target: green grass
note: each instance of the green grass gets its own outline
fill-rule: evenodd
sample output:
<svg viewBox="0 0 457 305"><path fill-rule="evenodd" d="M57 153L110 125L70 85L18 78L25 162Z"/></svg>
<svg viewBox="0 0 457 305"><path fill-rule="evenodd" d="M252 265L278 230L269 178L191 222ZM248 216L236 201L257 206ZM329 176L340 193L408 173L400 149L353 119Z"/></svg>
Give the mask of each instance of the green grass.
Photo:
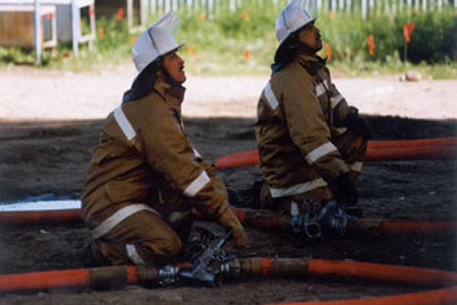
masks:
<svg viewBox="0 0 457 305"><path fill-rule="evenodd" d="M337 62L329 65L333 75L348 77L373 77L377 76L400 75L404 74L406 72L411 71L420 73L423 80L432 79L436 80L443 79L457 79L457 63L443 64L436 64L432 65L428 64L410 64L404 65L404 63L394 64L389 64L372 62L368 63L345 63Z"/></svg>
<svg viewBox="0 0 457 305"><path fill-rule="evenodd" d="M332 52L332 58L329 64L334 73L347 76L363 76L397 74L412 70L420 72L424 78L442 79L457 78L457 62L448 58L457 59L457 16L452 8L446 8L441 15L436 12L398 15L392 16L381 14L362 20L359 13L330 15L322 12L316 24L320 27L324 41L330 44ZM275 51L278 45L274 31L275 20L284 3L280 1L277 6L271 5L259 9L257 0L246 0L243 7L234 12L224 9L219 10L210 18L201 18L200 12L178 12L182 19L182 25L178 40L188 43L180 52L186 63L186 69L190 74L211 76L226 75L268 75ZM82 46L79 57L74 57L70 45L60 45L55 53L44 52L43 59L44 68L80 71L106 69L119 64L131 62L130 51L132 38L139 34L129 34L126 25L126 21L108 20L97 20L97 28L103 28L104 34L102 39L97 39L92 50ZM33 65L35 58L33 51L0 48L0 67L14 64ZM416 26L411 42L408 46L408 62L403 61L404 41L401 28L407 22L415 22ZM375 35L375 56L368 55L367 38L369 34ZM151 16L147 24L152 24L159 16ZM249 50L250 61L246 61L245 50ZM325 56L325 50L320 55Z"/></svg>

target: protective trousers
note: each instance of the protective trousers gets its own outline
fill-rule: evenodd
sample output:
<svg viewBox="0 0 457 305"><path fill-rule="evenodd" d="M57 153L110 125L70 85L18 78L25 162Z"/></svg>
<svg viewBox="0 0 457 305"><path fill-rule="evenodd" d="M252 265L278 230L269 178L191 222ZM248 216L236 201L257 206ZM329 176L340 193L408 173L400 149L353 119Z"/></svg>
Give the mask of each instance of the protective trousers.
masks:
<svg viewBox="0 0 457 305"><path fill-rule="evenodd" d="M303 210L311 204L308 203L313 202L313 209L320 209L320 205L323 201L331 199L333 196L328 186L318 188L308 192L292 196L272 198L267 184L263 183L260 193L260 207L266 209L280 210L288 214L290 213L292 201L299 203L307 201L307 205L299 205L299 213L306 212ZM348 167L351 180L355 183L361 171L367 147L367 141L362 137L350 131L344 133L333 137L332 142L338 149Z"/></svg>
<svg viewBox="0 0 457 305"><path fill-rule="evenodd" d="M193 217L192 210L188 209L185 211L173 212L165 219L158 214L149 210L144 210L137 212L125 219L100 238L94 239L91 246L93 259L97 265L162 265L175 262L182 259L183 251L183 247L187 240L191 231L193 222Z"/></svg>

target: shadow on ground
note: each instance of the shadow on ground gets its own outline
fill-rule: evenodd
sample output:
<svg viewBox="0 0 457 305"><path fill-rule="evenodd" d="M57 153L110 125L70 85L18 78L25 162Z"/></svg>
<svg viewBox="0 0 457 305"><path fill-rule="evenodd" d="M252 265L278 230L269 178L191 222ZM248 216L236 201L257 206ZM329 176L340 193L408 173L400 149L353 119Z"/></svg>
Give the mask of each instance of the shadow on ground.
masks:
<svg viewBox="0 0 457 305"><path fill-rule="evenodd" d="M96 145L103 121L74 121L70 122L0 122L0 202L13 202L27 197L51 193L57 195L79 197L81 185L92 148ZM119 291L102 292L84 291L56 292L23 296L13 294L0 296L0 302L20 304L58 303L63 304L90 303L141 304L147 302L153 304L201 304L205 302L220 304L255 304L267 302L286 302L374 296L413 291L415 289L393 285L375 285L362 282L346 283L311 280L280 280L228 283L223 288L172 287L150 290L135 286ZM366 164L359 183L360 205L367 217L400 219L457 221L457 192L455 187L457 180L457 161L409 161L405 162L383 162ZM304 244L284 232L270 232L247 228L251 247L241 251L234 249L231 241L227 246L228 251L243 257L261 256L302 257L341 259L436 268L456 271L456 238L431 239L421 236L369 236L355 232L342 237L333 237ZM84 267L82 250L90 241L89 233L82 224L71 225L43 226L15 228L0 228L0 273L4 274L30 271L78 268ZM191 141L200 153L211 162L224 155L256 148L253 130L255 120L220 118L216 119L186 119L185 124ZM376 140L412 139L457 136L457 121L416 120L393 117L367 117L374 131ZM258 167L246 167L219 171L227 186L232 206L251 207L256 205L253 186L261 177ZM210 227L221 234L221 229L213 224L198 222L198 226Z"/></svg>

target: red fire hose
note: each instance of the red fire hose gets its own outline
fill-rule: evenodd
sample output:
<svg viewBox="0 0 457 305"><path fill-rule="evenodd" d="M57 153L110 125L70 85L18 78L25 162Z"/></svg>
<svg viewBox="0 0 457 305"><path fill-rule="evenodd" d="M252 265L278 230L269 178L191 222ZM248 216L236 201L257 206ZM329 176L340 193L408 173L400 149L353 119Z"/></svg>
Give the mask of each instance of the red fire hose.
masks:
<svg viewBox="0 0 457 305"><path fill-rule="evenodd" d="M415 293L392 296L375 298L365 299L355 299L332 301L302 302L284 303L273 304L275 303L265 304L266 305L396 305L454 305L457 300L457 286L419 293Z"/></svg>
<svg viewBox="0 0 457 305"><path fill-rule="evenodd" d="M358 219L350 219L347 227L351 230L356 230L371 233L384 235L407 234L415 234L441 236L452 236L457 234L457 223L450 221L425 221L403 220L377 219L373 218L362 218ZM262 229L277 230L288 230L289 220L285 215L281 216L276 213L268 211L257 210L249 209L231 208L237 217L244 225Z"/></svg>
<svg viewBox="0 0 457 305"><path fill-rule="evenodd" d="M36 272L6 275L0 275L0 292L4 293L22 291L38 291L49 290L59 288L65 288L69 289L80 288L105 289L110 287L115 288L120 288L128 284L137 284L139 276L139 267L135 266L116 266L112 267L105 267L85 269L74 269L54 271ZM157 272L154 273L155 269L150 266L151 270L145 274L150 274L148 279L152 281L157 277ZM145 272L140 272L141 276L144 276Z"/></svg>
<svg viewBox="0 0 457 305"><path fill-rule="evenodd" d="M0 211L0 226L4 225L9 226L34 225L49 224L68 223L66 224L82 222L81 209L67 209L65 210L47 210L25 211Z"/></svg>
<svg viewBox="0 0 457 305"><path fill-rule="evenodd" d="M364 161L370 162L383 161L429 160L448 160L457 159L457 137L447 137L449 138L428 139L393 141L369 141L365 159ZM221 157L214 162L217 169L231 168L245 166L252 166L260 164L259 156L257 150L255 150L236 153Z"/></svg>
<svg viewBox="0 0 457 305"><path fill-rule="evenodd" d="M260 277L267 278L318 278L327 277L391 283L436 289L431 291L368 299L357 299L349 300L297 303L287 303L291 304L339 305L356 304L426 304L430 305L439 304L455 304L457 300L457 284L457 273L432 269L337 260L285 258L247 258L245 259L235 259L231 265L229 273L232 277L240 279ZM0 275L0 292L5 293L25 291L51 290L57 288L118 289L130 284L153 283L157 281L159 277L158 270L153 267L145 266L116 266L85 269L40 272L6 275Z"/></svg>
<svg viewBox="0 0 457 305"><path fill-rule="evenodd" d="M283 305L347 305L391 305L395 304L402 305L417 305L456 304L457 300L457 286L451 286L456 284L457 278L457 273L430 269L411 267L366 263L346 261L337 261L313 259L309 261L307 273L310 276L323 277L338 277L351 279L368 280L385 282L403 284L409 284L432 288L445 287L437 290L376 298L328 301L281 303ZM268 273L272 268L273 263L267 261L262 263L264 272Z"/></svg>
<svg viewBox="0 0 457 305"><path fill-rule="evenodd" d="M442 138L423 139L409 140L395 140L373 141L368 141L368 147L375 149L383 148L402 147L407 147L430 146L457 146L457 137L446 137Z"/></svg>
<svg viewBox="0 0 457 305"><path fill-rule="evenodd" d="M376 233L377 234L409 234L413 233L427 235L450 235L457 234L457 223L450 221L425 221L403 220L377 219L371 218L363 218L359 219L352 219L349 223L349 228L356 230ZM79 209L70 209L66 210L21 211L4 211L0 212L0 226L14 226L35 225L69 223L77 223L82 221L82 217ZM277 214L268 210L261 210L234 208L230 208L244 225L262 229L279 230L287 230L288 226L288 218ZM201 219L205 219L203 214L195 210L196 216Z"/></svg>

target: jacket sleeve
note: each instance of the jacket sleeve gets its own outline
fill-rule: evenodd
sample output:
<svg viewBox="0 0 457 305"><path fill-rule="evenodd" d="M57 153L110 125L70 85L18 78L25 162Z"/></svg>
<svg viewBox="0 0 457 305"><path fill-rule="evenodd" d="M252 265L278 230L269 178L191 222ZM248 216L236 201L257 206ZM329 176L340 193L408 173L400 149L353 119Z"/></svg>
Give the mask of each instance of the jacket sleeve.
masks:
<svg viewBox="0 0 457 305"><path fill-rule="evenodd" d="M196 160L201 167L206 171L213 185L217 192L219 192L224 195L227 199L227 205L229 205L228 199L228 195L227 190L223 182L217 175L216 169L215 169L214 165L211 164L203 159L199 153L194 149L194 152L196 152Z"/></svg>
<svg viewBox="0 0 457 305"><path fill-rule="evenodd" d="M196 152L182 131L180 124L176 118L171 114L165 113L157 120L148 122L148 127L142 130L144 152L151 167L162 175L171 186L179 190L194 203L196 208L207 214L217 217L223 213L228 207L228 200L226 191L218 183L223 184L213 176L214 174L205 170L206 164Z"/></svg>
<svg viewBox="0 0 457 305"><path fill-rule="evenodd" d="M349 106L343 94L341 94L332 82L330 87L331 97L331 104L333 119L333 126L338 128L344 126L344 121L347 115L347 114L355 112L356 114L358 111L356 107ZM330 83L330 77L329 80Z"/></svg>
<svg viewBox="0 0 457 305"><path fill-rule="evenodd" d="M327 181L331 181L348 170L337 148L331 141L330 130L316 94L316 89L312 82L311 78L305 76L301 77L296 77L289 79L283 88L279 88L282 93L281 96L284 114L290 136L295 145L299 148L307 162L317 172Z"/></svg>

